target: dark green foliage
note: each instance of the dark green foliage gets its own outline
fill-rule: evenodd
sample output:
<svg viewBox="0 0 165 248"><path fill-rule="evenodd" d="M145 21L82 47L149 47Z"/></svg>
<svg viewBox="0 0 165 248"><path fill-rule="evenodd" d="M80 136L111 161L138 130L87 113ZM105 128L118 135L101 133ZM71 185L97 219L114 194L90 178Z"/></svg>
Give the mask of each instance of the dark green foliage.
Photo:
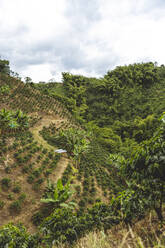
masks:
<svg viewBox="0 0 165 248"><path fill-rule="evenodd" d="M2 189L7 190L11 187L11 179L9 178L3 178L1 181Z"/></svg>
<svg viewBox="0 0 165 248"><path fill-rule="evenodd" d="M26 198L26 194L24 193L22 193L18 198L18 199L11 203L9 207L10 212L13 214L17 214L21 212L22 208L22 206Z"/></svg>
<svg viewBox="0 0 165 248"><path fill-rule="evenodd" d="M118 83L119 86L128 85L132 85L132 86L136 84L138 85L142 85L144 87L150 87L152 84L157 83L158 79L159 81L159 71L157 65L151 62L147 63L140 63L127 66L118 66L115 70L111 71L109 71L105 77L107 79L113 80L111 79L117 79Z"/></svg>
<svg viewBox="0 0 165 248"><path fill-rule="evenodd" d="M158 67L156 63L149 62L147 63L141 63L125 66L120 66L113 70L108 72L104 77L100 79L83 77L79 75L73 75L69 73L63 73L63 84L59 86L60 88L59 94L61 98L67 98L69 102L65 101L66 108L68 107L77 120L86 125L86 128L92 130L98 139L98 141L107 151L115 153L120 152L124 155L128 155L128 154L125 148L129 142L134 146L143 141L152 137L153 131L159 125L157 118L164 110L165 101L164 78L164 66ZM56 84L52 85L47 84L44 88L56 91ZM49 90L44 93L49 95L50 91ZM72 104L67 103L72 101Z"/></svg>
<svg viewBox="0 0 165 248"><path fill-rule="evenodd" d="M0 73L4 73L9 75L10 73L9 61L7 60L0 60Z"/></svg>
<svg viewBox="0 0 165 248"><path fill-rule="evenodd" d="M97 229L108 229L114 225L115 225L120 222L119 221L118 217L113 216L113 215L109 206L105 205L105 204L100 203L95 205L85 213L82 212L82 213L78 215L70 210L69 209L65 209L63 208L55 210L48 218L46 218L42 224L42 229L45 236L44 237L45 241L51 246L53 243L64 242L72 243L84 235L86 232L91 231Z"/></svg>
<svg viewBox="0 0 165 248"><path fill-rule="evenodd" d="M138 210L141 206L144 210L149 209L155 209L159 219L162 221L163 220L162 209L162 205L165 200L165 162L164 164L165 158L165 131L164 116L163 114L162 121L160 126L154 134L152 138L142 143L140 147L133 152L131 156L127 161L123 163L121 170L122 175L128 182L129 187L132 192L134 199L138 200L139 204L135 204ZM135 210L130 211L130 213L135 213Z"/></svg>
<svg viewBox="0 0 165 248"><path fill-rule="evenodd" d="M114 70L108 72L103 79L86 78L82 76L72 75L68 73L63 73L63 82L64 88L66 92L67 97L75 101L74 106L72 109L73 113L81 118L85 118L87 121L91 121L95 120L100 127L111 124L114 119L120 119L125 116L124 120L125 119L132 119L133 116L139 115L144 118L145 116L144 110L148 115L148 105L150 107L147 102L148 98L148 94L153 94L151 89L157 85L160 80L159 72L159 68L155 64L151 63L144 63L140 64L136 64L127 66L118 67ZM139 109L137 104L142 105L143 103L143 110L139 105ZM147 100L146 98L146 93L147 94Z"/></svg>
<svg viewBox="0 0 165 248"><path fill-rule="evenodd" d="M21 212L21 207L22 209L21 202L22 201L17 200L13 202L12 202L9 207L11 213L17 214Z"/></svg>
<svg viewBox="0 0 165 248"><path fill-rule="evenodd" d="M20 193L21 191L21 186L18 184L16 184L13 188L13 192L16 193Z"/></svg>
<svg viewBox="0 0 165 248"><path fill-rule="evenodd" d="M32 217L32 221L35 226L39 226L42 222L44 217L41 211L40 212L36 212Z"/></svg>

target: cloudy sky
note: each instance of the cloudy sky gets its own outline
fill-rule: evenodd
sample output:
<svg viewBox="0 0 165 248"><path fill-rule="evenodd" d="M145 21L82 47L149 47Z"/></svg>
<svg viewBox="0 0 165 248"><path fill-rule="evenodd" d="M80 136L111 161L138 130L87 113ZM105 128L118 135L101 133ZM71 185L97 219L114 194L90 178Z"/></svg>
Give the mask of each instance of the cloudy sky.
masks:
<svg viewBox="0 0 165 248"><path fill-rule="evenodd" d="M61 80L61 72L68 72L90 76L102 76L109 70L114 68L118 65L123 65L137 62L156 61L160 64L165 64L165 0L0 0L0 53L1 59L8 59L12 70L19 73L22 78L29 76L36 82L41 81L47 81L53 77L56 81Z"/></svg>

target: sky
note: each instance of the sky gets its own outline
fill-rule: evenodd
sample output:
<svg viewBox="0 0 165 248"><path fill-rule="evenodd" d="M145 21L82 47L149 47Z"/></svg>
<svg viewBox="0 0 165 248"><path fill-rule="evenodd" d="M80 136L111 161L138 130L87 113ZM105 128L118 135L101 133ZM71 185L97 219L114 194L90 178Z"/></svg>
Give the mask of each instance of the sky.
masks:
<svg viewBox="0 0 165 248"><path fill-rule="evenodd" d="M165 0L13 0L0 0L0 58L9 60L11 69L16 72L23 78L28 76L35 82L52 80L57 81L61 81L61 72L69 72L73 74L79 74L92 77L102 77L109 71L120 65L127 65L133 63L145 62L152 61L161 64L165 64L165 54L164 50L165 44Z"/></svg>

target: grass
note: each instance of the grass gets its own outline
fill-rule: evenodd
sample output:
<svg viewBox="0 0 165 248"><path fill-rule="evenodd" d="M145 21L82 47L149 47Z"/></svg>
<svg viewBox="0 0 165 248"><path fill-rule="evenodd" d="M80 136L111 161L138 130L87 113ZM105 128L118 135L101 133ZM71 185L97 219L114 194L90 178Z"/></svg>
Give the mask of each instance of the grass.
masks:
<svg viewBox="0 0 165 248"><path fill-rule="evenodd" d="M144 237L138 236L138 234L130 230L131 231L124 231L120 234L120 238L119 239L118 234L110 234L106 235L103 231L99 232L90 233L79 241L78 241L76 245L73 246L73 248L165 248L165 235L164 233L164 238L158 238L158 237L153 230L153 240L150 240L150 237L151 233L147 235L144 241ZM68 248L71 246L60 245L59 246L55 246L52 248Z"/></svg>
<svg viewBox="0 0 165 248"><path fill-rule="evenodd" d="M152 234L154 234L153 239L151 242L150 237L151 234L148 234L148 237L146 236L144 241L144 237L138 236L138 234L131 229L128 231L122 231L119 238L117 234L115 234L110 233L106 236L104 232L94 233L90 233L76 244L75 248L152 248L150 247L157 248L165 248L165 244L161 241L154 232Z"/></svg>

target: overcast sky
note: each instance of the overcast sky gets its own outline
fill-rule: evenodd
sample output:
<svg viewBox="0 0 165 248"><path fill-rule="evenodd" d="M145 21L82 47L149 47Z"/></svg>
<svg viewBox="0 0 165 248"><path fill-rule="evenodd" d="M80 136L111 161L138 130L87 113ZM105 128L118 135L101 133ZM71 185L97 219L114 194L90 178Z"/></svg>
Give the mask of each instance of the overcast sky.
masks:
<svg viewBox="0 0 165 248"><path fill-rule="evenodd" d="M1 59L8 59L12 70L19 73L22 78L27 76L31 77L34 82L43 81L47 81L53 77L58 82L61 78L61 72L67 72L89 76L94 76L101 77L109 70L114 68L118 65L122 65L139 62L156 61L160 64L165 64L165 0L0 0L0 53Z"/></svg>

